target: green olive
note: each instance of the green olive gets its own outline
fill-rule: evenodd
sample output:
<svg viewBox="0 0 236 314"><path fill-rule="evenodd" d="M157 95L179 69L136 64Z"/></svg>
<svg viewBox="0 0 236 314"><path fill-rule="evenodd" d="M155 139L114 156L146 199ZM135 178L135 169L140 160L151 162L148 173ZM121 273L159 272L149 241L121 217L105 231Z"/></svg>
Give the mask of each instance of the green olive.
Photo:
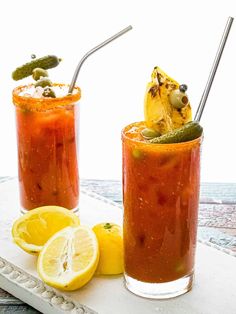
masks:
<svg viewBox="0 0 236 314"><path fill-rule="evenodd" d="M53 89L49 87L46 87L44 90L43 94L41 94L45 97L56 98L56 95Z"/></svg>
<svg viewBox="0 0 236 314"><path fill-rule="evenodd" d="M44 87L51 86L52 86L52 83L50 79L46 77L44 77L40 79L35 83L35 87L36 87L40 86L44 88Z"/></svg>
<svg viewBox="0 0 236 314"><path fill-rule="evenodd" d="M43 77L48 77L48 73L47 70L40 68L35 68L32 72L32 76L35 81L37 81L41 79Z"/></svg>
<svg viewBox="0 0 236 314"><path fill-rule="evenodd" d="M179 109L180 109L186 106L189 102L188 97L186 93L176 89L177 90L174 90L170 93L169 98L170 102L174 108Z"/></svg>
<svg viewBox="0 0 236 314"><path fill-rule="evenodd" d="M151 139L157 137L159 137L161 134L157 131L153 129L149 128L146 128L141 131L141 135L146 139Z"/></svg>

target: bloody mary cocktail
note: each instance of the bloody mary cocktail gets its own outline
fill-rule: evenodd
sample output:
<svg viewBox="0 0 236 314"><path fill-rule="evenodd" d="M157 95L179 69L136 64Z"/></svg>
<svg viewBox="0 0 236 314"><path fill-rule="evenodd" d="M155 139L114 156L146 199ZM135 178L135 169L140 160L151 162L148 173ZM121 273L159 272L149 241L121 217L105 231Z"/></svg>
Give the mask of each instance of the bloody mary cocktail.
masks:
<svg viewBox="0 0 236 314"><path fill-rule="evenodd" d="M144 121L127 126L122 132L123 150L123 191L124 213L124 248L126 283L130 290L140 295L144 296L165 298L183 293L182 288L190 290L194 268L194 260L196 244L197 221L199 196L200 164L200 151L201 137L189 142L168 144L153 144L146 142L140 134L146 126ZM168 294L168 283L170 283L170 291ZM157 284L161 284L157 290Z"/></svg>
<svg viewBox="0 0 236 314"><path fill-rule="evenodd" d="M15 88L13 92L13 101L16 111L17 136L18 150L18 169L19 177L20 199L23 210L28 210L45 205L56 205L65 207L69 209L76 209L78 205L79 195L79 184L78 161L78 113L79 113L78 102L80 98L80 89L76 88L71 96L65 94L55 98L45 97L46 98L35 97L28 92L33 88L29 85ZM68 87L63 85L54 84L53 88L67 91Z"/></svg>
<svg viewBox="0 0 236 314"><path fill-rule="evenodd" d="M163 299L178 296L190 290L193 282L194 262L196 243L200 177L200 149L203 130L198 121L192 121L192 112L190 103L186 92L188 88L186 84L180 84L158 67L154 67L150 82L148 82L144 100L144 121L131 124L125 127L122 132L123 154L123 192L124 214L124 262L126 287L135 294L149 298Z"/></svg>

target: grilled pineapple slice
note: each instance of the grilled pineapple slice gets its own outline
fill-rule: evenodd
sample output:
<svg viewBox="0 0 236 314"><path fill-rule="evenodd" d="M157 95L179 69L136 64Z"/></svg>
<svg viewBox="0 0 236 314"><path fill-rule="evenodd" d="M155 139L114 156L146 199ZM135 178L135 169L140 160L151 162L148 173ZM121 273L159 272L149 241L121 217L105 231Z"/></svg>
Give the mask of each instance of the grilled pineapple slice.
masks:
<svg viewBox="0 0 236 314"><path fill-rule="evenodd" d="M152 73L152 81L147 85L147 89L145 94L144 107L144 114L147 127L155 130L163 134L167 133L173 130L182 126L188 122L192 120L192 115L190 103L188 101L187 95L186 95L179 91L179 83L174 80L165 73L158 67L155 67ZM179 97L181 97L180 101L181 101L183 106L178 106L178 103L173 102L173 99L179 101Z"/></svg>

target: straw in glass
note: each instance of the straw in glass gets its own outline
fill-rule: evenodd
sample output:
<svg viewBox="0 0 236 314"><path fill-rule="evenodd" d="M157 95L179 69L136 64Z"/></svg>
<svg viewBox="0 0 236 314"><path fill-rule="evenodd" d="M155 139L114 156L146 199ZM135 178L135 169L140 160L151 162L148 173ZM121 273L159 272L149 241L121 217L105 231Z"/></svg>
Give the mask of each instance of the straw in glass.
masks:
<svg viewBox="0 0 236 314"><path fill-rule="evenodd" d="M70 94L72 93L81 68L85 60L91 55L98 50L111 42L124 34L132 29L132 27L130 24L129 26L125 28L119 32L114 35L103 42L96 46L85 54L79 62L74 73L69 89L68 93Z"/></svg>
<svg viewBox="0 0 236 314"><path fill-rule="evenodd" d="M220 43L214 60L213 65L211 70L203 93L198 107L194 118L195 121L200 122L205 106L211 87L217 70L223 51L232 25L234 19L233 17L229 17L226 24Z"/></svg>

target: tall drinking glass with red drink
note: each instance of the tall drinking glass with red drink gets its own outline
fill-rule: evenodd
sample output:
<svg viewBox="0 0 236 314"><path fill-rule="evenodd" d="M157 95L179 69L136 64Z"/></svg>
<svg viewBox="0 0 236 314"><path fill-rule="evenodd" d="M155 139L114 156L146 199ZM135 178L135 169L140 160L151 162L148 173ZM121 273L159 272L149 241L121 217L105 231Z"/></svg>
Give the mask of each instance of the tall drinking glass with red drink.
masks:
<svg viewBox="0 0 236 314"><path fill-rule="evenodd" d="M161 299L173 297L183 294L191 289L193 280L196 243L200 177L200 153L202 138L202 127L196 122L191 122L191 109L186 92L188 86L179 84L168 76L160 68L155 68L152 75L152 82L148 84L145 100L145 121L130 124L123 129L122 133L123 155L123 193L124 215L124 255L125 279L127 288L134 293L144 297Z"/></svg>
<svg viewBox="0 0 236 314"><path fill-rule="evenodd" d="M58 97L39 97L39 95L35 95L35 88L31 86L23 86L15 88L13 92L13 102L15 106L17 131L19 184L21 205L23 210L30 210L37 207L47 205L56 205L65 207L69 209L74 210L78 208L79 194L78 150L79 107L78 103L81 94L79 88L75 88L73 94L67 95L68 86L62 85L54 84L53 88L57 93Z"/></svg>

